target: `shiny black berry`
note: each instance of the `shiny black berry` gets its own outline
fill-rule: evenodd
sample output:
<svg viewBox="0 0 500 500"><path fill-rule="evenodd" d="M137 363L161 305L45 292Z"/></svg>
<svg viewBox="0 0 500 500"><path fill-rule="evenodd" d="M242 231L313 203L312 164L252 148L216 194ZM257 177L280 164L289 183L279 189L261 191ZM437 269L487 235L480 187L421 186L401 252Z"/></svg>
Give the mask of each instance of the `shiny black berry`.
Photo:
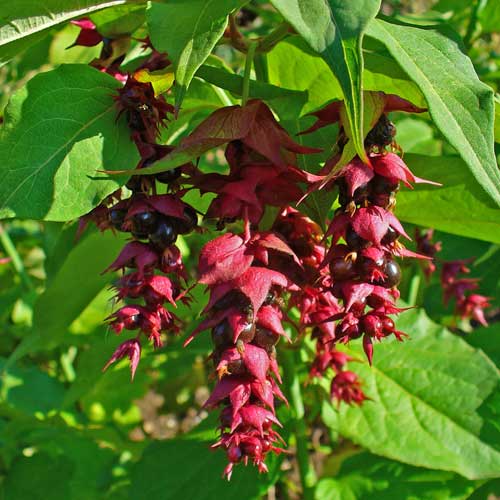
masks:
<svg viewBox="0 0 500 500"><path fill-rule="evenodd" d="M259 326L255 331L254 344L267 350L273 347L278 343L280 336L276 333L268 329Z"/></svg>
<svg viewBox="0 0 500 500"><path fill-rule="evenodd" d="M377 123L374 127L368 134L365 140L365 146L369 147L374 146L385 147L392 143L393 140L396 133L396 128L393 123L389 120L384 113L380 118Z"/></svg>
<svg viewBox="0 0 500 500"><path fill-rule="evenodd" d="M171 220L167 219L163 219L158 222L155 231L149 234L149 238L152 244L153 244L159 249L163 250L171 245L175 242L177 237L177 233Z"/></svg>
<svg viewBox="0 0 500 500"><path fill-rule="evenodd" d="M390 226L389 227L386 233L382 239L382 241L381 239L382 244L386 245L390 244L394 242L399 238L399 234L395 229Z"/></svg>
<svg viewBox="0 0 500 500"><path fill-rule="evenodd" d="M150 233L154 232L156 228L158 220L157 214L154 212L144 212L135 214L132 218L132 233L135 237L140 239L148 237Z"/></svg>
<svg viewBox="0 0 500 500"><path fill-rule="evenodd" d="M384 194L388 195L399 190L399 184L398 182L383 176L375 175L371 182L372 188L374 194Z"/></svg>
<svg viewBox="0 0 500 500"><path fill-rule="evenodd" d="M240 333L237 339L245 343L251 342L254 338L256 331L255 323L251 322L248 322L244 327Z"/></svg>
<svg viewBox="0 0 500 500"><path fill-rule="evenodd" d="M156 180L161 183L168 184L172 182L180 177L182 172L180 167L176 167L176 168L163 172L159 173L155 175ZM157 160L155 159L157 158L152 158L150 162L152 163Z"/></svg>
<svg viewBox="0 0 500 500"><path fill-rule="evenodd" d="M397 262L393 260L388 260L384 268L384 273L386 276L383 283L383 286L390 288L397 286L400 283L402 274L401 269Z"/></svg>
<svg viewBox="0 0 500 500"><path fill-rule="evenodd" d="M179 234L185 234L190 232L197 226L198 222L198 217L196 211L190 206L186 206L184 209L184 219L176 219L176 229Z"/></svg>
<svg viewBox="0 0 500 500"><path fill-rule="evenodd" d="M353 278L356 274L356 270L354 264L350 259L346 260L343 258L339 258L331 261L329 266L331 275L334 280L341 281L347 280Z"/></svg>
<svg viewBox="0 0 500 500"><path fill-rule="evenodd" d="M217 349L227 347L233 343L232 335L232 331L227 321L224 320L213 328L211 332L212 341L214 345Z"/></svg>
<svg viewBox="0 0 500 500"><path fill-rule="evenodd" d="M357 251L370 246L370 242L364 239L356 233L352 227L349 227L346 232L345 239L348 246L352 250Z"/></svg>
<svg viewBox="0 0 500 500"><path fill-rule="evenodd" d="M113 208L109 210L109 219L114 228L120 231L124 231L122 228L123 222L124 224L126 213L127 215L127 209Z"/></svg>
<svg viewBox="0 0 500 500"><path fill-rule="evenodd" d="M140 176L132 176L126 184L127 188L134 192L141 192L142 190L142 181Z"/></svg>

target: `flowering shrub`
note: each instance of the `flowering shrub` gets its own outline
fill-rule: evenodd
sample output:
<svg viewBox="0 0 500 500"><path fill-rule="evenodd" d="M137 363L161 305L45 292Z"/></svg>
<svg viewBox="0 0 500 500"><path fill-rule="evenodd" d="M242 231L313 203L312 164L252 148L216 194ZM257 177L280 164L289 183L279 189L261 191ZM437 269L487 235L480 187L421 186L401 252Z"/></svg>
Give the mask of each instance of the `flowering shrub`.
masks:
<svg viewBox="0 0 500 500"><path fill-rule="evenodd" d="M500 467L497 351L493 345L498 317L498 266L500 179L497 162L496 62L487 53L495 42L495 2L441 2L418 20L391 2L295 0L137 2L69 2L65 5L12 4L0 29L1 80L8 103L2 101L0 213L0 268L2 313L0 424L3 498L35 498L44 487L55 498L431 498L483 498L496 493Z"/></svg>

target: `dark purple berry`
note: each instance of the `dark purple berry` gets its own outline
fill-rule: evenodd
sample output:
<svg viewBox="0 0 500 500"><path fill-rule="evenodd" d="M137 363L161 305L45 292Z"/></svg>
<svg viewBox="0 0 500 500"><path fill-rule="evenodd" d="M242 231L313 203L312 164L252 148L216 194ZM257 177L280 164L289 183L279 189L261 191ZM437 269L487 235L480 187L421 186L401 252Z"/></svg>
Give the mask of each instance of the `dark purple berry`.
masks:
<svg viewBox="0 0 500 500"><path fill-rule="evenodd" d="M263 348L267 350L275 346L279 342L280 335L268 329L259 326L255 332L254 343L258 346Z"/></svg>
<svg viewBox="0 0 500 500"><path fill-rule="evenodd" d="M339 281L344 281L353 278L356 274L355 267L351 259L338 258L331 261L329 266L331 275L334 280Z"/></svg>
<svg viewBox="0 0 500 500"><path fill-rule="evenodd" d="M141 192L142 190L142 181L140 176L132 176L126 184L126 187L132 191L133 192Z"/></svg>
<svg viewBox="0 0 500 500"><path fill-rule="evenodd" d="M177 233L172 222L168 219L162 219L158 224L154 232L149 234L149 238L152 244L162 250L170 246L175 242L177 237Z"/></svg>
<svg viewBox="0 0 500 500"><path fill-rule="evenodd" d="M370 246L370 242L364 239L356 233L352 227L349 227L346 232L345 240L348 246L352 250L357 251Z"/></svg>
<svg viewBox="0 0 500 500"><path fill-rule="evenodd" d="M120 231L124 231L122 228L123 222L124 224L126 213L127 215L127 210L125 209L115 208L111 208L109 211L109 219L114 228Z"/></svg>
<svg viewBox="0 0 500 500"><path fill-rule="evenodd" d="M371 182L372 188L374 194L384 194L389 195L394 192L399 190L399 182L383 176L375 175Z"/></svg>
<svg viewBox="0 0 500 500"><path fill-rule="evenodd" d="M211 332L212 341L216 349L224 348L232 344L232 332L227 321L224 320L213 328Z"/></svg>
<svg viewBox="0 0 500 500"><path fill-rule="evenodd" d="M401 280L401 269L397 262L393 260L388 260L384 268L384 273L386 276L383 283L383 286L390 288L397 286Z"/></svg>
<svg viewBox="0 0 500 500"><path fill-rule="evenodd" d="M255 323L251 322L247 322L241 331L238 337L238 340L243 341L241 342L247 343L251 342L254 338L256 331Z"/></svg>
<svg viewBox="0 0 500 500"><path fill-rule="evenodd" d="M388 245L394 242L399 238L399 234L395 229L390 226L381 241L383 245Z"/></svg>
<svg viewBox="0 0 500 500"><path fill-rule="evenodd" d="M393 140L396 133L396 128L393 123L389 120L385 114L383 114L378 121L372 130L368 134L365 140L365 147L376 146L383 147L387 146L392 143Z"/></svg>
<svg viewBox="0 0 500 500"><path fill-rule="evenodd" d="M180 167L175 168L164 172L161 172L155 175L156 180L161 183L168 184L179 178L181 175L182 171ZM157 158L149 159L150 164L157 160Z"/></svg>
<svg viewBox="0 0 500 500"><path fill-rule="evenodd" d="M147 238L149 234L155 231L157 223L158 218L155 212L144 212L135 214L132 218L132 234L137 238Z"/></svg>
<svg viewBox="0 0 500 500"><path fill-rule="evenodd" d="M198 222L198 217L196 211L190 206L186 206L184 209L184 219L176 219L176 229L179 234L185 234L190 232L197 226Z"/></svg>

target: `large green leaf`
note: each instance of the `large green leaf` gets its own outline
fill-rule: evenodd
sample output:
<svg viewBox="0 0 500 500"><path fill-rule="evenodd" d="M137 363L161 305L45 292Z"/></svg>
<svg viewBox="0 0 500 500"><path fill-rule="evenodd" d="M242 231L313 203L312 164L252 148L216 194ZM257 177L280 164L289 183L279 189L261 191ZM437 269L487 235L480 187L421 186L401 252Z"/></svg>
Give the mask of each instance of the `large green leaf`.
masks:
<svg viewBox="0 0 500 500"><path fill-rule="evenodd" d="M135 3L128 0L26 0L22 1L3 2L0 18L0 61L8 60L32 44L37 42L45 31L57 25L81 16L86 16L93 12L109 7L129 3Z"/></svg>
<svg viewBox="0 0 500 500"><path fill-rule="evenodd" d="M367 25L376 15L380 7L380 0L359 0L355 2L347 2L340 0L273 0L272 3L312 48L323 57L337 78L343 91L348 120L351 126L353 142L358 155L363 158L366 156L364 148L362 85L363 61L361 46L362 38Z"/></svg>
<svg viewBox="0 0 500 500"><path fill-rule="evenodd" d="M338 474L333 478L324 478L319 482L316 492L316 499L321 500L364 500L376 498L382 498L402 500L465 500L478 486L477 482L471 482L456 474L440 471L430 471L374 456L364 452L349 458L344 461Z"/></svg>
<svg viewBox="0 0 500 500"><path fill-rule="evenodd" d="M171 0L165 3L150 2L146 15L151 39L156 49L168 53L169 58L175 66L176 84L176 107L180 106L186 91L196 71L200 67L210 54L217 42L222 36L227 24L227 17L230 12L244 4L247 0Z"/></svg>
<svg viewBox="0 0 500 500"><path fill-rule="evenodd" d="M117 110L113 95L120 84L110 76L84 65L66 65L52 71L37 75L13 96L5 111L5 123L0 136L0 170L2 177L0 188L0 217L15 217L63 221L75 218L90 211L105 197L120 187L126 179L95 174L97 170L127 169L136 166L138 155L124 120L116 122Z"/></svg>
<svg viewBox="0 0 500 500"><path fill-rule="evenodd" d="M327 63L320 57L311 52L303 40L297 36L293 36L279 43L267 56L269 83L288 89L307 91L309 96L303 111L308 112L323 106L327 101L335 99L342 99L343 95L338 82L333 73L329 71ZM364 90L375 91L383 91L389 94L396 94L408 100L421 107L425 107L425 100L417 86L404 72L392 58L373 52L366 52L364 56L363 85Z"/></svg>
<svg viewBox="0 0 500 500"><path fill-rule="evenodd" d="M68 332L68 328L94 298L112 279L112 273L102 274L103 270L116 258L124 242L113 234L109 232L103 234L95 233L88 236L71 251L58 272L52 280L49 286L35 303L33 321L33 331L43 339L44 347L48 348L60 341ZM102 310L102 318L109 314L111 310Z"/></svg>
<svg viewBox="0 0 500 500"><path fill-rule="evenodd" d="M499 375L495 365L480 351L475 350L464 341L432 322L423 312L408 311L401 315L397 326L411 336L405 343L390 342L375 346L374 367L359 363L352 364L350 368L359 373L369 400L359 407L341 406L337 416L329 404L330 417L337 417L338 430L345 436L374 453L417 466L456 472L470 479L497 477L500 473L499 433L482 435L486 424L482 416L483 408L490 396L498 393Z"/></svg>
<svg viewBox="0 0 500 500"><path fill-rule="evenodd" d="M369 26L367 34L385 45L391 54L420 88L427 101L429 112L437 127L464 160L480 184L495 201L500 205L500 174L495 158L493 146L493 125L494 119L493 90L479 80L469 59L461 50L459 43L434 29L403 25L396 25L380 20L375 20Z"/></svg>
<svg viewBox="0 0 500 500"><path fill-rule="evenodd" d="M154 498L158 500L176 500L180 498L203 500L223 499L228 500L259 500L276 478L274 467L270 467L270 473L259 475L252 465L246 467L242 464L236 467L230 482L225 481L221 475L227 463L226 455L220 450L210 450L210 446L216 439L214 418L201 424L205 429L212 425L212 430L199 431L196 429L182 438L153 443L145 451L142 458L133 471L130 492L131 498Z"/></svg>
<svg viewBox="0 0 500 500"><path fill-rule="evenodd" d="M432 227L450 233L491 242L500 243L500 211L494 204L470 173L462 159L457 156L443 156L437 157L412 154L407 154L403 158L412 171L418 176L442 183L442 187L419 184L412 190L404 188L400 191L397 198L396 213L402 220L423 226Z"/></svg>

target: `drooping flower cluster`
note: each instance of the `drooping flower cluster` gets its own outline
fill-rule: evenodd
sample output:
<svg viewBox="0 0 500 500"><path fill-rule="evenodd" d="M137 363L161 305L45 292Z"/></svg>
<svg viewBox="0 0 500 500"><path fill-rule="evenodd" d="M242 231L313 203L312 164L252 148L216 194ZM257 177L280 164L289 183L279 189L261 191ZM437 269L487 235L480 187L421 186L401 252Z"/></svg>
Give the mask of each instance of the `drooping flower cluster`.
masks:
<svg viewBox="0 0 500 500"><path fill-rule="evenodd" d="M443 261L441 267L441 283L443 290L443 299L446 306L453 298L455 301L455 313L462 319L473 319L484 326L488 326L484 313L484 309L490 307L490 298L480 294L474 293L467 293L478 289L480 279L461 277L460 274L468 274L471 270L465 265L474 260L470 259L453 261ZM422 232L416 229L416 238L417 250L424 255L432 257L441 250L441 243L432 241L434 231L430 229ZM427 278L436 270L436 266L434 262L424 261L424 272Z"/></svg>
<svg viewBox="0 0 500 500"><path fill-rule="evenodd" d="M287 208L276 220L273 227L284 239L297 256L301 265L295 274L300 287L292 291L289 303L300 311L300 331L312 328L312 337L316 342L316 353L310 369L310 377L323 378L331 368L334 373L330 386L330 396L340 402L361 404L365 398L357 376L354 372L346 370L346 364L353 358L337 350L335 343L335 323L329 319L342 312L342 308L338 300L331 291L333 283L328 267L322 265L327 251L321 228L309 218L292 208Z"/></svg>
<svg viewBox="0 0 500 500"><path fill-rule="evenodd" d="M203 192L216 193L206 217L218 219L220 228L227 222L243 219L245 229L242 235L227 233L208 243L201 252L199 268L200 282L208 286L211 298L204 311L206 318L198 327L193 335L210 328L214 347L212 358L218 382L206 404L208 408L221 407L220 440L213 446L225 449L229 462L224 473L229 478L236 463L252 461L262 471L268 470L263 460L269 451L280 452L279 442L281 438L272 425L281 426L275 415L274 396L286 401L278 385L281 381L275 347L280 338L286 335L282 322L281 298L284 292L297 290L296 282L304 269L297 256L276 232L255 230L268 206L282 207L300 200L302 193L298 183L308 180L307 174L296 167L295 153L311 153L318 150L303 147L293 141L278 123L264 103L253 99L245 105L220 109L207 118L181 145L185 147L203 144L221 145L227 143L226 156L230 169L228 174L196 174L191 181Z"/></svg>
<svg viewBox="0 0 500 500"><path fill-rule="evenodd" d="M131 234L132 239L106 271L123 271L123 275L115 284L117 301L128 301L108 318L110 326L118 335L124 330L138 331L137 336L120 344L104 368L127 355L130 361L132 378L135 374L141 351L141 336L145 335L153 344L155 348L162 346L164 334L179 332L179 321L175 314L165 307L165 302L175 307L177 300L189 301L184 291L186 276L179 249L175 244L178 235L188 233L197 227L198 217L196 211L180 199L185 192L180 189L179 180L184 170L189 170L190 164L153 176L132 176L126 185L132 194L127 198L122 200L122 190L116 192L80 221L81 231L90 219L102 230L110 229ZM140 157L137 169L147 166L166 155L173 148L157 143L160 128L166 124L168 116L175 110L162 95L156 95L151 83L138 81L132 74L118 80L126 81L116 97L118 119L124 116L131 132L131 138L136 144ZM78 24L82 29L76 43L84 45L97 40L95 26L85 19ZM166 64L166 58L153 50L141 67L155 69ZM157 194L157 183L167 186L168 194Z"/></svg>
<svg viewBox="0 0 500 500"><path fill-rule="evenodd" d="M373 355L373 342L392 335L401 341L406 334L397 330L391 316L402 311L394 303L399 297L398 285L401 278L401 270L394 257L409 256L420 257L405 248L399 241L400 237L410 238L392 211L395 205L395 197L401 182L410 188L412 182L428 182L413 175L400 157L386 147L399 150L394 142L395 128L384 113L396 109L407 111L419 111L410 104L394 96L381 96L385 101L384 111L368 135L365 144L368 164L356 156L337 173L328 171L340 159L340 153L326 164L325 180L339 188L339 207L325 234L331 237L331 245L324 260L324 265L329 265L331 284L330 291L342 304L340 310L330 316L329 320L337 322L331 328L330 338L323 342L332 346L362 337L364 351L371 364ZM340 104L334 103L315 114L318 120L309 131L341 120ZM363 399L353 376L345 376L342 384L354 380L352 400L361 403ZM322 355L335 367L336 358L321 351L313 369L318 370L323 366ZM345 146L344 131L341 127L339 149ZM322 331L318 327L315 331L317 336ZM325 182L320 182L316 185L323 186ZM342 394L341 389L336 392Z"/></svg>

